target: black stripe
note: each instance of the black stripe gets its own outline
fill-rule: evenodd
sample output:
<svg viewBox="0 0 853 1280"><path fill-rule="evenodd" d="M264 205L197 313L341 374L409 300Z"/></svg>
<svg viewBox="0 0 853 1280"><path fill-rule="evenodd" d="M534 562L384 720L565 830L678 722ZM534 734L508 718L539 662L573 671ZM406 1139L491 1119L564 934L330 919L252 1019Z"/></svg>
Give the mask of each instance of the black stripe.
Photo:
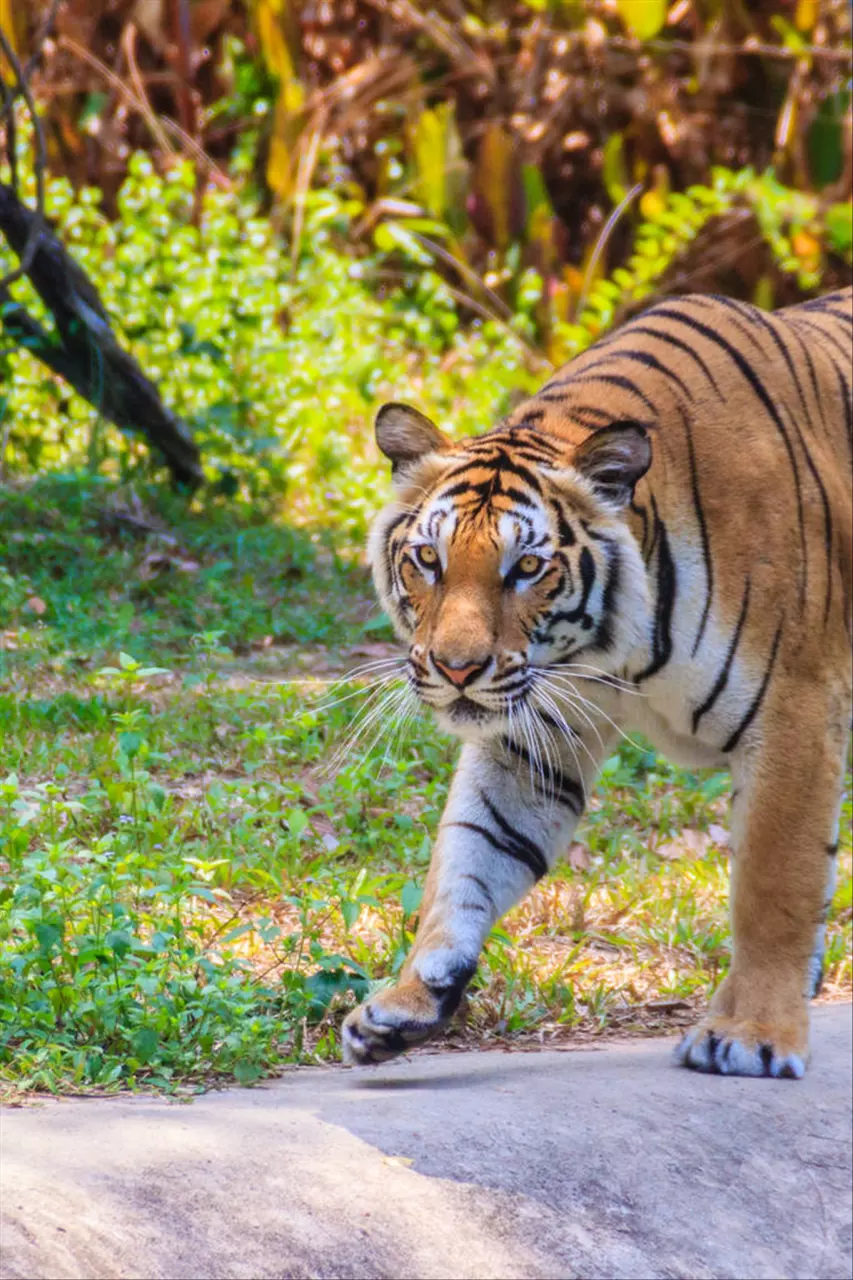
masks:
<svg viewBox="0 0 853 1280"><path fill-rule="evenodd" d="M828 357L830 363L835 371L840 387L840 392L845 416L849 448L853 454L853 397L850 384L847 379L845 372L841 369Z"/></svg>
<svg viewBox="0 0 853 1280"><path fill-rule="evenodd" d="M415 518L415 514L409 511L404 511L396 516L387 527L385 535L386 542L389 542L400 525L406 523L411 524Z"/></svg>
<svg viewBox="0 0 853 1280"><path fill-rule="evenodd" d="M540 479L536 473L513 457L502 454L500 461L500 473L507 471L516 476L529 485L537 494L541 494L542 488Z"/></svg>
<svg viewBox="0 0 853 1280"><path fill-rule="evenodd" d="M648 534L648 516L645 508L638 506L633 499L630 505L630 510L642 519L642 531L641 540L644 557L646 556L646 546Z"/></svg>
<svg viewBox="0 0 853 1280"><path fill-rule="evenodd" d="M592 381L620 388L633 395L643 403L657 421L659 414L658 408L633 381L625 376L613 374L594 374L590 379L580 375L576 380L577 384Z"/></svg>
<svg viewBox="0 0 853 1280"><path fill-rule="evenodd" d="M556 518L559 541L561 546L574 546L577 540L575 532L567 520L564 512L559 502L552 500L551 506Z"/></svg>
<svg viewBox="0 0 853 1280"><path fill-rule="evenodd" d="M456 827L468 830L482 837L492 847L497 851L526 866L536 880L540 879L546 870L547 866L540 872L535 865L531 865L531 861L522 850L515 846L506 844L497 839L488 829L478 824L466 821L459 820L445 823L446 827Z"/></svg>
<svg viewBox="0 0 853 1280"><path fill-rule="evenodd" d="M502 494L518 505L524 507L528 507L535 510L538 509L536 503L532 500L528 494L514 486L509 486L502 489Z"/></svg>
<svg viewBox="0 0 853 1280"><path fill-rule="evenodd" d="M839 842L837 841L827 845L826 851L828 856L833 857L837 855L839 848Z"/></svg>
<svg viewBox="0 0 853 1280"><path fill-rule="evenodd" d="M706 575L706 597L702 615L693 646L691 656L695 657L704 634L711 608L713 595L713 571L708 532L698 484L698 474L691 422L686 412L679 406L687 440L690 471L692 496L701 538L703 562Z"/></svg>
<svg viewBox="0 0 853 1280"><path fill-rule="evenodd" d="M521 689L527 688L531 681L531 677L527 675L523 675L522 677L511 682L503 683L492 683L489 687L489 692L498 692L503 694L514 693Z"/></svg>
<svg viewBox="0 0 853 1280"><path fill-rule="evenodd" d="M816 323L805 317L792 317L792 323L795 318L798 323L816 334L825 342L837 350L844 361L849 362L851 353L849 347L845 347L835 336L824 327Z"/></svg>
<svg viewBox="0 0 853 1280"><path fill-rule="evenodd" d="M789 326L791 334L799 345L801 354L807 365L813 393L822 423L827 426L820 387L810 350L802 335L793 326Z"/></svg>
<svg viewBox="0 0 853 1280"><path fill-rule="evenodd" d="M548 870L547 860L535 842L522 832L512 826L499 811L482 788L479 792L481 800L487 809L491 817L505 836L522 850L529 860L527 864L531 867L539 880Z"/></svg>
<svg viewBox="0 0 853 1280"><path fill-rule="evenodd" d="M471 873L462 873L460 879L468 880L475 884L484 896L493 912L497 913L497 907L488 885L481 877Z"/></svg>
<svg viewBox="0 0 853 1280"><path fill-rule="evenodd" d="M701 720L713 706L728 684L731 668L739 642L747 614L751 586L750 577L746 577L741 609L733 635L721 670L708 696L703 704L694 711L692 719L692 732L695 734Z"/></svg>
<svg viewBox="0 0 853 1280"><path fill-rule="evenodd" d="M777 654L784 622L780 621L776 631L768 664L758 690L744 717L737 728L721 748L723 753L728 753L735 749L743 734L752 722L759 710L771 677Z"/></svg>
<svg viewBox="0 0 853 1280"><path fill-rule="evenodd" d="M702 357L685 342L671 334L644 324L636 323L629 326L632 334L636 333L655 338L681 351L693 360L701 370L706 378L721 401L725 402L725 397L707 364Z"/></svg>
<svg viewBox="0 0 853 1280"><path fill-rule="evenodd" d="M537 629L537 633L544 638L549 636L560 622L581 623L588 631L592 625L591 615L587 612L587 605L595 580L595 561L588 547L584 546L581 551L578 564L581 580L582 594L578 605L571 609L559 609L548 614ZM573 577L569 571L570 583Z"/></svg>
<svg viewBox="0 0 853 1280"><path fill-rule="evenodd" d="M797 503L801 553L805 567L806 555L804 516L801 483L794 449L783 422L765 386L750 364L728 340L704 323L676 308L659 305L653 309L652 315L663 315L702 335L725 351L747 381L774 423L786 449L793 474Z"/></svg>
<svg viewBox="0 0 853 1280"><path fill-rule="evenodd" d="M565 392L557 389L564 385L569 388L591 383L604 383L609 387L618 387L641 400L657 420L657 407L639 387L628 378L622 378L622 374L590 374L589 379L581 371L580 374L571 374L564 384L557 383L551 384L539 392L539 398L550 403L565 403L566 399Z"/></svg>
<svg viewBox="0 0 853 1280"><path fill-rule="evenodd" d="M827 622L831 606L833 569L832 555L833 539L833 530L830 506L827 494L819 472L812 458L805 440L796 421L792 416L791 420L795 429L809 469L818 488L823 508L824 520L824 540L826 556L826 584L824 610L824 627Z"/></svg>
<svg viewBox="0 0 853 1280"><path fill-rule="evenodd" d="M797 390L799 398L810 427L814 430L812 418L799 376L786 345L778 333L774 324L757 308L750 308L750 319L764 330L769 333L773 341L786 363L792 380ZM740 310L741 304L734 303Z"/></svg>
<svg viewBox="0 0 853 1280"><path fill-rule="evenodd" d="M506 429L511 433L520 430L535 430L537 425L545 415L545 411L534 407L529 407L525 406L523 416L518 422L514 421L510 422Z"/></svg>
<svg viewBox="0 0 853 1280"><path fill-rule="evenodd" d="M574 779L567 777L562 772L543 762L543 767L549 787L553 789L554 799L566 806L579 818L583 810L584 800L583 789ZM525 748L505 735L501 740L505 749L528 765L532 770L536 767L529 753Z"/></svg>
<svg viewBox="0 0 853 1280"><path fill-rule="evenodd" d="M617 365L624 360L640 364L644 367L653 369L667 378L675 381L684 396L692 402L694 398L692 393L681 378L671 369L666 366L654 355L644 351L628 349L621 347L605 355L600 359L585 366L582 372L585 379L591 374L598 378L594 371L602 367Z"/></svg>
<svg viewBox="0 0 853 1280"><path fill-rule="evenodd" d="M621 550L618 543L612 542L608 550L608 575L602 598L602 615L596 630L594 646L607 653L613 645L613 627L612 618L621 577Z"/></svg>
<svg viewBox="0 0 853 1280"><path fill-rule="evenodd" d="M656 518L657 527L655 537L658 542L658 570L657 597L653 638L652 659L647 668L634 677L634 682L639 683L653 676L669 661L672 651L671 623L677 584L676 570L669 547L668 537L665 524Z"/></svg>

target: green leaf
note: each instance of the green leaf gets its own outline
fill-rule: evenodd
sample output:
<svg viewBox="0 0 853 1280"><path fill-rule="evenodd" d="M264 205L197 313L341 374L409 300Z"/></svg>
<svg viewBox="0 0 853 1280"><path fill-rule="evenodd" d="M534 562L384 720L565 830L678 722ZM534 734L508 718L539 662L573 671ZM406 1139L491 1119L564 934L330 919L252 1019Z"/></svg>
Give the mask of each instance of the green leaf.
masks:
<svg viewBox="0 0 853 1280"><path fill-rule="evenodd" d="M57 926L46 922L39 922L34 927L34 933L39 945L42 955L46 955L55 947L59 945L62 937L62 932Z"/></svg>
<svg viewBox="0 0 853 1280"><path fill-rule="evenodd" d="M624 152L624 143L622 133L611 133L604 145L603 155L602 178L609 197L615 206L624 198L628 189L628 176Z"/></svg>
<svg viewBox="0 0 853 1280"><path fill-rule="evenodd" d="M401 894L401 904L404 916L408 917L418 910L422 900L423 894L422 888L414 882L410 881L404 885Z"/></svg>
<svg viewBox="0 0 853 1280"><path fill-rule="evenodd" d="M104 939L105 945L109 947L119 959L123 959L130 949L132 942L131 936L126 930L113 930L108 933Z"/></svg>
<svg viewBox="0 0 853 1280"><path fill-rule="evenodd" d="M303 809L291 809L286 813L285 818L289 830L294 836L299 837L309 825L309 820L308 816Z"/></svg>
<svg viewBox="0 0 853 1280"><path fill-rule="evenodd" d="M131 1042L135 1056L144 1064L148 1063L154 1055L159 1045L159 1036L153 1028L147 1027L141 1027L134 1033Z"/></svg>
<svg viewBox="0 0 853 1280"><path fill-rule="evenodd" d="M234 1064L233 1073L238 1082L242 1084L250 1084L257 1080L261 1074L261 1070L258 1064L245 1059L240 1059Z"/></svg>
<svg viewBox="0 0 853 1280"><path fill-rule="evenodd" d="M361 629L363 634L370 634L380 632L389 632L393 634L392 625L387 615L383 612L374 616L364 623Z"/></svg>
<svg viewBox="0 0 853 1280"><path fill-rule="evenodd" d="M122 670L130 671L134 671L138 669L139 665L131 656L124 652L120 652L119 657L119 665Z"/></svg>
<svg viewBox="0 0 853 1280"><path fill-rule="evenodd" d="M653 39L663 28L667 14L667 0L616 0L616 7L627 29L639 40Z"/></svg>
<svg viewBox="0 0 853 1280"><path fill-rule="evenodd" d="M428 266L432 265L433 258L413 233L401 223L393 221L386 221L377 226L373 235L374 243L380 251L390 253L396 251L400 251L419 265Z"/></svg>
<svg viewBox="0 0 853 1280"><path fill-rule="evenodd" d="M144 740L141 734L134 732L123 732L118 734L118 740L121 751L131 760L138 754Z"/></svg>
<svg viewBox="0 0 853 1280"><path fill-rule="evenodd" d="M834 204L828 208L824 217L827 236L831 248L835 251L842 254L849 254L853 248L853 202Z"/></svg>
<svg viewBox="0 0 853 1280"><path fill-rule="evenodd" d="M349 930L356 922L360 913L360 904L349 900L342 900L340 903L340 910L346 929Z"/></svg>
<svg viewBox="0 0 853 1280"><path fill-rule="evenodd" d="M843 124L852 97L849 91L833 94L824 99L808 130L806 141L811 173L816 186L822 188L838 181L843 171L844 155Z"/></svg>

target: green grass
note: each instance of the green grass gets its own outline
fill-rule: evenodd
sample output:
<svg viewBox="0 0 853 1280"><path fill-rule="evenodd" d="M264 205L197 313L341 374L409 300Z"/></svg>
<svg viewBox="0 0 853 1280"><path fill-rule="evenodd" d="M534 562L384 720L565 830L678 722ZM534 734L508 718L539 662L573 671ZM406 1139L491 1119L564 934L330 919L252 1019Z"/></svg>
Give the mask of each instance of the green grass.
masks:
<svg viewBox="0 0 853 1280"><path fill-rule="evenodd" d="M0 1077L9 1089L76 1090L150 1087L173 1091L233 1078L248 1083L288 1062L335 1058L341 1018L354 1001L399 970L411 941L423 876L453 766L456 746L421 719L394 743L365 737L333 764L370 689L356 682L330 687L337 674L393 650L355 552L345 562L325 537L213 508L187 511L152 489L143 504L108 483L50 477L32 488L3 491L0 503L0 932ZM467 1042L555 1043L613 1031L662 1029L692 1017L727 966L726 776L680 772L648 751L625 744L607 766L590 813L568 858L493 934L467 1007ZM838 889L829 927L827 991L850 991L851 891L850 804L847 799Z"/></svg>

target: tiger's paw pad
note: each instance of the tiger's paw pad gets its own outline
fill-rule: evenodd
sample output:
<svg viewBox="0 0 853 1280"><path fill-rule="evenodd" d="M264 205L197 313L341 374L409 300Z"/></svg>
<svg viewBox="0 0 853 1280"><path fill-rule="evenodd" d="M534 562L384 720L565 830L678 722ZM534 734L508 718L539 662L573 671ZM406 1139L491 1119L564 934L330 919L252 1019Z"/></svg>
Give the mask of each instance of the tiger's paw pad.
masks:
<svg viewBox="0 0 853 1280"><path fill-rule="evenodd" d="M677 1064L702 1072L725 1075L801 1079L805 1073L807 1054L805 1049L798 1051L782 1038L775 1041L761 1035L746 1025L722 1027L709 1026L706 1022L688 1032L674 1051Z"/></svg>

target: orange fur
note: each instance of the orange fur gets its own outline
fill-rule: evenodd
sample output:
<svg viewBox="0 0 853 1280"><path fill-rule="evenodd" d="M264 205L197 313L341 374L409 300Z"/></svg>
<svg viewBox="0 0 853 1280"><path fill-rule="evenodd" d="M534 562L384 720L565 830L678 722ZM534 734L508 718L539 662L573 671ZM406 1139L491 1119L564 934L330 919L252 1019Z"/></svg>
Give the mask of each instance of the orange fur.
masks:
<svg viewBox="0 0 853 1280"><path fill-rule="evenodd" d="M377 420L377 438L396 466L397 500L378 518L370 546L377 588L409 650L411 679L421 698L466 742L429 873L417 940L400 981L347 1018L344 1047L353 1061L382 1060L442 1028L457 1004L489 926L551 863L572 831L616 725L640 728L676 759L731 766L734 778L733 961L707 1016L679 1050L684 1065L716 1072L799 1076L808 1056L808 992L817 980L851 708L851 468L853 452L850 358L853 293L849 290L771 316L730 300L694 296L659 304L583 354L486 436L453 442L405 406L386 406Z"/></svg>

